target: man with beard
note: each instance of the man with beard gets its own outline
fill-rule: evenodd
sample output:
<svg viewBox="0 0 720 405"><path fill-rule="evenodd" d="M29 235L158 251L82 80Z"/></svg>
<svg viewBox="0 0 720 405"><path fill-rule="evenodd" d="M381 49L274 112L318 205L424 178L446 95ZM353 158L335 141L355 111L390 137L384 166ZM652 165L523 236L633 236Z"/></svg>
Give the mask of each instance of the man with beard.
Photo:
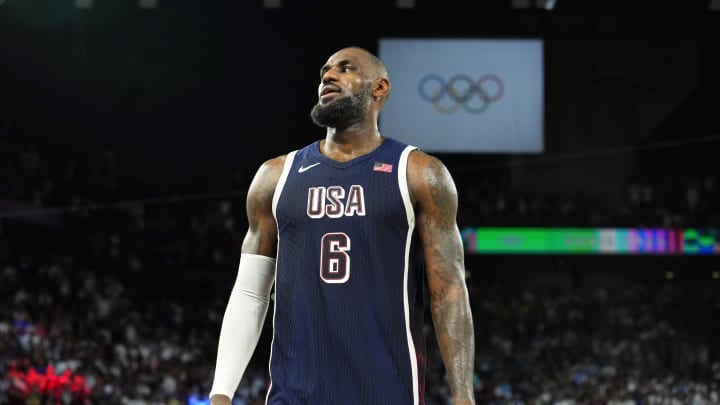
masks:
<svg viewBox="0 0 720 405"><path fill-rule="evenodd" d="M457 192L448 170L438 159L378 133L377 118L391 88L386 67L379 59L362 48L350 47L334 53L320 70L319 100L310 113L315 124L326 129L325 137L304 148L270 160L261 165L249 187L247 205L249 228L243 242L238 272L221 327L214 381L210 394L212 404L229 404L256 346L264 322L273 283L275 287L268 404L418 405L424 403L425 345L423 336L424 298L429 295L429 305L454 404L473 404L474 335L468 295L465 283L463 247L456 222Z"/></svg>

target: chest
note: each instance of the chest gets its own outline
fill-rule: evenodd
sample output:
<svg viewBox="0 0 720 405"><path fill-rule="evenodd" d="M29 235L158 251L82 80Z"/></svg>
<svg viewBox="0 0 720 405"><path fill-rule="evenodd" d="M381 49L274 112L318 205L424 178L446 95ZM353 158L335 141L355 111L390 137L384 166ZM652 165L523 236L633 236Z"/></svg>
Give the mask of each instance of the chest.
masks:
<svg viewBox="0 0 720 405"><path fill-rule="evenodd" d="M372 166L360 165L356 167L342 170L330 167L316 167L306 172L290 171L279 199L276 213L278 225L289 224L297 225L333 222L347 222L373 224L391 223L397 221L406 222L406 210L403 200L397 173L392 173L374 171Z"/></svg>

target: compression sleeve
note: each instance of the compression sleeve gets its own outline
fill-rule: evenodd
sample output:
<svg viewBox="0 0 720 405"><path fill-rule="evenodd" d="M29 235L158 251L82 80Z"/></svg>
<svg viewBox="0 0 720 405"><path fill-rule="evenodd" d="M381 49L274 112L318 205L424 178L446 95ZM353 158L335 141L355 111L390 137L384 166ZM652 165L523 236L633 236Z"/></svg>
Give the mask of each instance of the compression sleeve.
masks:
<svg viewBox="0 0 720 405"><path fill-rule="evenodd" d="M209 395L222 394L232 399L259 340L269 304L270 293L275 277L275 259L265 256L243 253L240 259L237 277L228 301L222 323L219 339L213 384Z"/></svg>

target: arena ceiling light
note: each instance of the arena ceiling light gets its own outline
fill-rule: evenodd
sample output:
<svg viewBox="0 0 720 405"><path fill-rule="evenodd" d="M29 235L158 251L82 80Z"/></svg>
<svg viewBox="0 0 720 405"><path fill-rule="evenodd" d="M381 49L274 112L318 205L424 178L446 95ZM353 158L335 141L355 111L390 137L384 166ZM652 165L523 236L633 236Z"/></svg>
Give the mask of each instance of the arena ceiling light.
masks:
<svg viewBox="0 0 720 405"><path fill-rule="evenodd" d="M94 1L92 0L75 0L74 4L75 8L82 9L91 9L93 6Z"/></svg>
<svg viewBox="0 0 720 405"><path fill-rule="evenodd" d="M512 8L517 9L526 9L530 7L531 0L511 0L511 4Z"/></svg>
<svg viewBox="0 0 720 405"><path fill-rule="evenodd" d="M281 8L282 6L282 0L263 0L263 6L264 8L273 9Z"/></svg>
<svg viewBox="0 0 720 405"><path fill-rule="evenodd" d="M528 9L532 7L540 9L553 10L556 6L557 0L510 0L513 9Z"/></svg>
<svg viewBox="0 0 720 405"><path fill-rule="evenodd" d="M138 7L142 9L156 9L158 6L158 0L138 0Z"/></svg>
<svg viewBox="0 0 720 405"><path fill-rule="evenodd" d="M546 10L552 10L554 9L556 4L556 0L536 0L535 5L536 3L536 8L542 8Z"/></svg>
<svg viewBox="0 0 720 405"><path fill-rule="evenodd" d="M415 0L396 0L396 7L400 9L414 9L415 7Z"/></svg>

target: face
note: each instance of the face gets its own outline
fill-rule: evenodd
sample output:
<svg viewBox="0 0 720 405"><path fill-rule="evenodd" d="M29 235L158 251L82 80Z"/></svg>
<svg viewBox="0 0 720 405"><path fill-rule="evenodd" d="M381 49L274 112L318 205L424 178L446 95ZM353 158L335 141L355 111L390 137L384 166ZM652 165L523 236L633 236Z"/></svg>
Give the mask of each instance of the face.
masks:
<svg viewBox="0 0 720 405"><path fill-rule="evenodd" d="M331 56L320 72L320 84L318 90L319 102L312 108L311 115L314 122L321 127L344 128L361 121L369 114L371 110L373 77L370 65L367 60L367 56L361 50L351 49L344 49Z"/></svg>

